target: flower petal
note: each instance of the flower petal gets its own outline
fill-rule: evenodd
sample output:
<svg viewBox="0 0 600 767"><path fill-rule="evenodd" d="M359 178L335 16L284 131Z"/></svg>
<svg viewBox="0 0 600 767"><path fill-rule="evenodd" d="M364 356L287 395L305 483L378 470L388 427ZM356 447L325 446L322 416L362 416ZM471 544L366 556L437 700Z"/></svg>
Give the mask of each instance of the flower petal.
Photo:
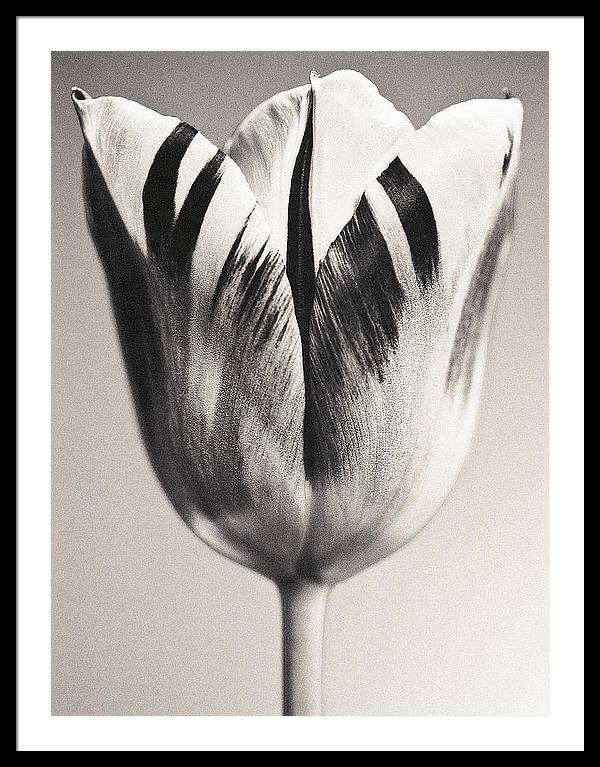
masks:
<svg viewBox="0 0 600 767"><path fill-rule="evenodd" d="M153 466L178 512L201 537L227 555L273 577L290 576L304 535L305 487L302 450L303 380L300 339L284 263L257 202L238 166L191 127L121 98L74 98L86 139L84 151L85 195L89 226L106 272L141 429Z"/></svg>
<svg viewBox="0 0 600 767"><path fill-rule="evenodd" d="M312 78L314 97L314 147L311 172L311 210L313 221L315 269L327 254L330 246L354 213L366 188L389 164L397 155L400 141L415 131L409 119L380 94L376 86L360 73L349 70L340 70L322 78Z"/></svg>
<svg viewBox="0 0 600 767"><path fill-rule="evenodd" d="M225 145L224 150L240 167L263 210L280 252L285 256L287 245L288 211L292 177L297 156L306 128L310 105L310 86L306 85L278 94L256 107L240 125Z"/></svg>
<svg viewBox="0 0 600 767"><path fill-rule="evenodd" d="M452 106L435 115L419 130L405 136L398 151L402 163L426 191L436 223L439 239L441 276L449 292L456 290L458 281L468 282L470 271L505 197L505 193L514 179L518 164L523 110L519 99L479 99Z"/></svg>
<svg viewBox="0 0 600 767"><path fill-rule="evenodd" d="M354 214L330 248L317 273L310 330L309 379L305 433L305 464L313 487L310 528L304 548L303 568L335 580L392 552L416 533L437 510L450 488L466 452L474 422L494 293L510 242L516 166L518 162L522 110L519 104L470 102L447 110L401 142L398 154L366 189Z"/></svg>

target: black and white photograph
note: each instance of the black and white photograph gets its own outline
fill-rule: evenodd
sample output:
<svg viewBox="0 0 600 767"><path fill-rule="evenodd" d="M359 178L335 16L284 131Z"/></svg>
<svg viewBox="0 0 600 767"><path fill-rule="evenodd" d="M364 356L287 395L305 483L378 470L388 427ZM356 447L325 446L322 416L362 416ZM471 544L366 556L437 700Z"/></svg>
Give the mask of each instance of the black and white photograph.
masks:
<svg viewBox="0 0 600 767"><path fill-rule="evenodd" d="M231 17L17 17L18 135L18 574L20 581L17 750L266 750L335 750L583 750L579 700L582 500L582 307L583 243L579 223L583 173L582 70L569 95L570 160L559 167L575 176L561 208L555 195L562 130L553 112L560 63L577 68L579 59L559 48L583 34L583 17L479 18L481 37L465 35L477 17ZM34 59L19 56L46 28L41 123L47 169L25 190L37 163L26 149ZM515 46L491 44L512 22ZM444 27L458 35L442 45Z"/></svg>

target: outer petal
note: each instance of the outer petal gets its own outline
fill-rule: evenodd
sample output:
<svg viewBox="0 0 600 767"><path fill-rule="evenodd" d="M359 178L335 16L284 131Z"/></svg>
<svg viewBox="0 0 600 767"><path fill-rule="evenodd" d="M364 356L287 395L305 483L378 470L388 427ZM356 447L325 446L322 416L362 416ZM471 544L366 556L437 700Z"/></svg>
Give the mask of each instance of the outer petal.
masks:
<svg viewBox="0 0 600 767"><path fill-rule="evenodd" d="M394 551L416 533L436 511L450 489L469 444L478 399L493 292L507 252L512 223L512 204L522 116L521 104L513 100L470 102L444 111L419 131L406 133L396 147L399 153L366 189L352 218L334 241L317 273L310 333L310 389L307 398L307 428L310 438L304 457L313 488L310 531L305 542L302 566L308 574L336 581Z"/></svg>
<svg viewBox="0 0 600 767"><path fill-rule="evenodd" d="M399 155L404 165L425 189L434 213L439 237L440 253L440 267L445 288L451 292L458 289L458 283L467 284L483 243L514 181L518 164L523 110L521 102L517 98L473 100L449 107L431 118L428 123L411 135L407 135L399 148Z"/></svg>
<svg viewBox="0 0 600 767"><path fill-rule="evenodd" d="M180 515L201 537L227 555L276 578L291 573L304 533L304 475L302 457L302 418L304 403L300 341L284 264L252 192L237 165L192 128L126 100L109 97L92 99L76 88L74 100L85 135L84 162L85 194L89 225L106 272L141 429L155 470Z"/></svg>
<svg viewBox="0 0 600 767"><path fill-rule="evenodd" d="M376 86L360 73L349 70L339 70L323 78L312 78L314 97L314 147L311 170L311 215L316 223L313 227L315 266L317 270L330 246L354 213L366 188L388 165L398 153L400 141L415 132L410 120L390 102L380 95Z"/></svg>

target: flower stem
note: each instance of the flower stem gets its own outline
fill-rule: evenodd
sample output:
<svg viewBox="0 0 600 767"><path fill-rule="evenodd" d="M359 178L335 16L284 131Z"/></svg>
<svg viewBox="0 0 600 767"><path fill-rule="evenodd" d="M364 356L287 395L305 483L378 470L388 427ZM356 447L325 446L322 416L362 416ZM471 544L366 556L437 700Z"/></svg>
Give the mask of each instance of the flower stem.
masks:
<svg viewBox="0 0 600 767"><path fill-rule="evenodd" d="M321 714L322 700L322 659L325 610L330 587L326 585L300 581L288 581L279 584L282 606L283 660L283 716L317 716Z"/></svg>

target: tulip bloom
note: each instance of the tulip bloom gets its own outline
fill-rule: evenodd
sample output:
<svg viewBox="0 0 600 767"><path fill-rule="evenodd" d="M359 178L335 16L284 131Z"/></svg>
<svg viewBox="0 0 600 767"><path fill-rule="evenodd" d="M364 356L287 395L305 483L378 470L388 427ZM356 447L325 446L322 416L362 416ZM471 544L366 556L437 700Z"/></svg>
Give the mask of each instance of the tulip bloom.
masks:
<svg viewBox="0 0 600 767"><path fill-rule="evenodd" d="M284 606L285 713L318 713L322 616L329 587L392 553L412 538L436 512L449 491L469 446L481 384L491 314L510 243L523 108L516 98L474 100L445 109L418 130L360 74L342 70L271 98L246 117L222 151L189 125L118 97L92 97L75 87L73 99L84 134L84 191L89 227L105 269L142 435L153 467L177 512L199 537L226 556L273 579L281 588Z"/></svg>

